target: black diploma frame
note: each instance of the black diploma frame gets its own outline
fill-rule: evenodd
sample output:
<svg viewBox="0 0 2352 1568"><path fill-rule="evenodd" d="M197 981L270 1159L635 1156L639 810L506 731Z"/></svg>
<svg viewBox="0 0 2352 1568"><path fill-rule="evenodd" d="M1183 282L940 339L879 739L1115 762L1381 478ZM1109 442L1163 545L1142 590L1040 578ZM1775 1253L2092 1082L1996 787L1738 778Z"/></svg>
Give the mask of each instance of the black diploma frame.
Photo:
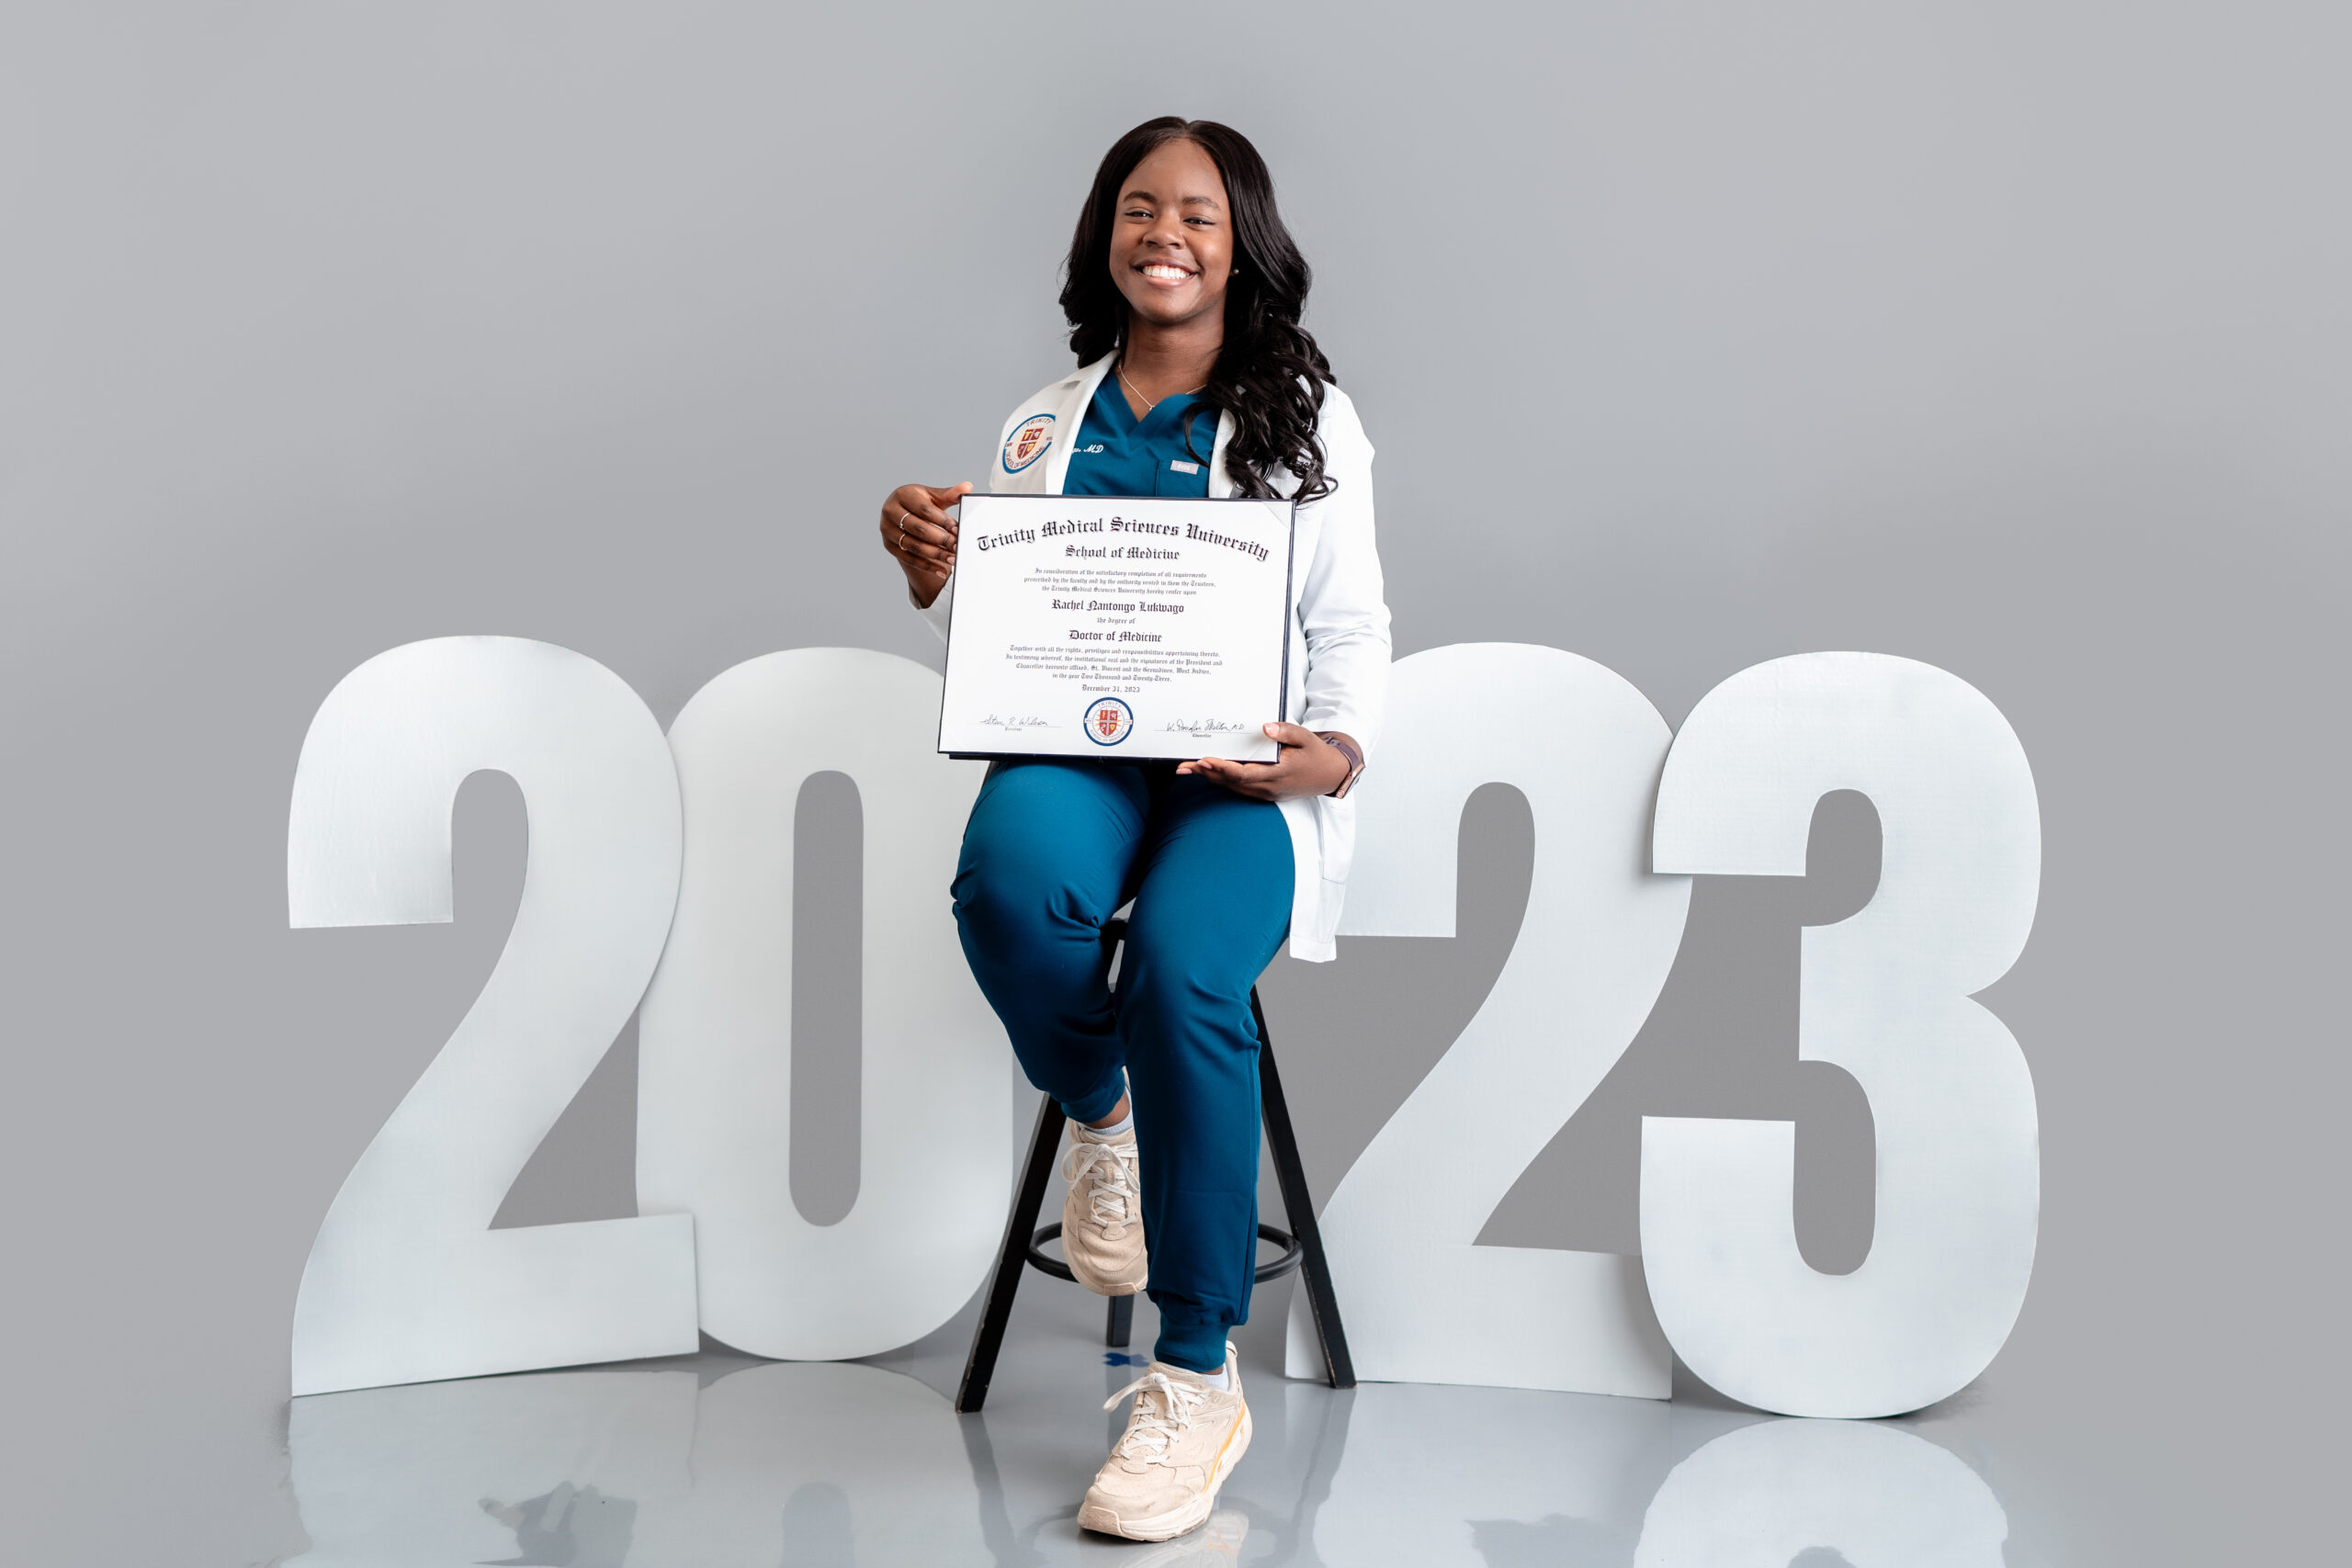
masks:
<svg viewBox="0 0 2352 1568"><path fill-rule="evenodd" d="M1089 548L1091 541L1134 543L1151 536L1138 534L1132 542L1111 529L1114 523L1134 527L1139 513L1184 515L1210 533L1222 534L1208 518L1230 518L1233 507L1283 508L1281 604L1267 631L1276 641L1272 720L1286 722L1291 619L1295 571L1295 503L1280 498L1195 498L973 494L960 502L957 578L976 540L1005 536L987 530L1019 528L1018 513L1044 514L1037 525L1060 521L1071 531L1022 543L1057 542ZM1184 761L1199 756L1226 754L1197 733L1180 731L1193 742L1189 749L1098 741L1091 750L1072 745L1004 750L949 746L950 705L958 697L958 659L1002 657L1009 649L1000 643L984 649L956 637L966 599L959 581L955 601L951 603L937 750L950 758L989 761L1052 758L1097 760ZM1126 694L1117 681L1071 682L1067 688L1091 725L1093 709L1104 700L1124 707ZM1250 734L1253 750L1263 743L1262 718L1219 732ZM1207 541L1180 537L1178 543L1194 544ZM1101 524L1099 534L1086 526Z"/></svg>

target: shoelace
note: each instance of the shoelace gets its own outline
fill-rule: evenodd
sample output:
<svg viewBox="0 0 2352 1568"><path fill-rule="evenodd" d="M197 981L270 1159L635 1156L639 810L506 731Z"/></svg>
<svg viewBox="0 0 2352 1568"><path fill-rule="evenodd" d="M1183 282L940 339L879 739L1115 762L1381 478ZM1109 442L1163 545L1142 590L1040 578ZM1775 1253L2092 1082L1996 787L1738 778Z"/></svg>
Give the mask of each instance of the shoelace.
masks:
<svg viewBox="0 0 2352 1568"><path fill-rule="evenodd" d="M1136 1189L1132 1168L1137 1156L1135 1144L1110 1144L1081 1140L1073 1143L1064 1165L1063 1177L1074 1184L1082 1179L1091 1182L1088 1199L1093 1222L1104 1227L1106 1237L1118 1238L1131 1220L1128 1194Z"/></svg>
<svg viewBox="0 0 2352 1568"><path fill-rule="evenodd" d="M1166 1373L1152 1370L1107 1398L1102 1408L1109 1410L1132 1393L1137 1401L1128 1427L1114 1451L1114 1456L1163 1465L1171 1463L1168 1450L1174 1435L1190 1426L1193 1416L1207 1400L1206 1391L1192 1383L1170 1378Z"/></svg>

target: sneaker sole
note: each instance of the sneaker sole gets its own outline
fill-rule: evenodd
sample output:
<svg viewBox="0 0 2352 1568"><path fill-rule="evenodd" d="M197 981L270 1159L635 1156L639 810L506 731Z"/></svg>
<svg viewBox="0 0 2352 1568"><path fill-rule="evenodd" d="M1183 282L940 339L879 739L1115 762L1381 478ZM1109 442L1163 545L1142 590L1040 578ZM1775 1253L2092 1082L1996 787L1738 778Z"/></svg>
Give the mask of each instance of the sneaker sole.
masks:
<svg viewBox="0 0 2352 1568"><path fill-rule="evenodd" d="M1192 1531L1208 1521L1222 1486L1248 1448L1253 1434L1253 1423L1245 1399L1241 1417L1235 1433L1222 1451L1208 1485L1198 1498L1165 1514L1123 1522L1112 1509L1096 1506L1082 1506L1076 1521L1081 1529L1139 1541L1163 1541Z"/></svg>
<svg viewBox="0 0 2352 1568"><path fill-rule="evenodd" d="M1077 1269L1073 1269L1073 1276L1081 1286L1096 1294L1108 1297L1136 1295L1144 1292L1148 1280L1131 1281L1103 1282L1079 1274Z"/></svg>

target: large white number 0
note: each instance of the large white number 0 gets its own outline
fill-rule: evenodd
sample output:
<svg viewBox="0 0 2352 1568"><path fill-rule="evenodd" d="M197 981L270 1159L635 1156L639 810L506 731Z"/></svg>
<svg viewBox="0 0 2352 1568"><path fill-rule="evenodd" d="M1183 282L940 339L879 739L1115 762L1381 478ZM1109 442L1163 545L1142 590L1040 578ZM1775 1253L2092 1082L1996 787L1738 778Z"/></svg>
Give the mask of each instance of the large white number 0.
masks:
<svg viewBox="0 0 2352 1568"><path fill-rule="evenodd" d="M1713 1386L1752 1405L1796 1416L1870 1417L1917 1410L1965 1386L2002 1347L2021 1305L2035 1253L2039 1193L2038 1122L2030 1072L2010 1031L1972 996L2006 974L2024 946L2036 909L2041 851L2037 798L2024 752L2000 712L1966 682L1932 666L1877 654L1820 653L1771 660L1724 682L1693 709L1670 753L1658 793L1655 862L1659 870L1713 874L1803 875L1814 806L1829 790L1858 789L1877 807L1884 840L1879 889L1859 914L1803 934L1798 1055L1844 1066L1868 1095L1877 1131L1876 1230L1866 1261L1847 1277L1815 1272L1798 1253L1792 1220L1793 1124L1784 1122L1645 1118L1640 1224L1651 1296L1676 1351Z"/></svg>
<svg viewBox="0 0 2352 1568"><path fill-rule="evenodd" d="M1863 1568L2004 1568L2007 1517L1989 1487L1966 1463L1946 1450L1898 1429L1838 1421L1783 1420L1758 1422L1713 1439L1673 1469L1648 1506L1634 1557L1634 1568L1782 1568L1818 1557Z"/></svg>
<svg viewBox="0 0 2352 1568"><path fill-rule="evenodd" d="M702 1323L715 1337L759 1355L802 1359L845 1359L897 1348L939 1325L967 1300L989 1265L1008 1200L1012 1102L1006 1042L961 955L946 891L982 766L942 758L934 748L941 677L908 660L867 650L815 648L760 657L717 676L682 711L671 734L691 825L675 928L642 1010L638 1181L642 1206L696 1216ZM801 783L826 769L844 772L859 785L865 820L861 1180L851 1213L832 1226L808 1224L791 1199L789 1162L794 815Z"/></svg>
<svg viewBox="0 0 2352 1568"><path fill-rule="evenodd" d="M1341 931L1360 935L1452 936L1461 809L1475 789L1495 781L1518 786L1531 804L1535 836L1532 887L1516 946L1481 1010L1340 1182L1321 1220L1358 1374L1371 1380L1472 1383L1667 1397L1672 1362L1644 1292L1640 1259L1607 1254L1475 1246L1476 1235L1518 1178L1592 1091L1638 1032L1671 967L1688 911L1689 879L1647 874L1645 840L1656 781L1670 732L1652 705L1624 679L1589 660L1543 647L1477 643L1424 651L1396 663L1376 786L1368 780L1360 809L1363 851L1352 872ZM1315 1375L1300 1311L1295 1303L1286 1363L1292 1376Z"/></svg>
<svg viewBox="0 0 2352 1568"><path fill-rule="evenodd" d="M498 965L466 1017L360 1157L329 1209L305 1267L294 1315L291 1392L299 1393L692 1351L695 1347L693 1221L684 1214L490 1231L508 1188L627 1021L660 956L679 884L681 819L676 776L658 726L631 688L591 659L548 644L504 637L454 637L406 645L371 659L340 682L313 719L298 764L289 823L287 886L294 927L418 923L452 919L451 810L458 784L475 770L503 770L519 784L528 812L529 851L521 906Z"/></svg>

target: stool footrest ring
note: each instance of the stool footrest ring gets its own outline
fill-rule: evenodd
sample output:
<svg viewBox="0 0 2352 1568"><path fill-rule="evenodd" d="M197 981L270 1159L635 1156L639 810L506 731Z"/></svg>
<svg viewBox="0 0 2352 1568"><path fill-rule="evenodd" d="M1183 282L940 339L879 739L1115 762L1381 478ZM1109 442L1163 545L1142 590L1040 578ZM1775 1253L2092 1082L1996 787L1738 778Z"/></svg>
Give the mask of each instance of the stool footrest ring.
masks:
<svg viewBox="0 0 2352 1568"><path fill-rule="evenodd" d="M1280 1256L1254 1269L1254 1281L1261 1283L1284 1276L1299 1268L1305 1257L1305 1246L1291 1233L1262 1223L1257 1226L1258 1238L1282 1248ZM1063 1226L1057 1222L1035 1229L1025 1253L1027 1264L1053 1277L1075 1282L1075 1277L1066 1262L1042 1252L1043 1243L1059 1238Z"/></svg>

